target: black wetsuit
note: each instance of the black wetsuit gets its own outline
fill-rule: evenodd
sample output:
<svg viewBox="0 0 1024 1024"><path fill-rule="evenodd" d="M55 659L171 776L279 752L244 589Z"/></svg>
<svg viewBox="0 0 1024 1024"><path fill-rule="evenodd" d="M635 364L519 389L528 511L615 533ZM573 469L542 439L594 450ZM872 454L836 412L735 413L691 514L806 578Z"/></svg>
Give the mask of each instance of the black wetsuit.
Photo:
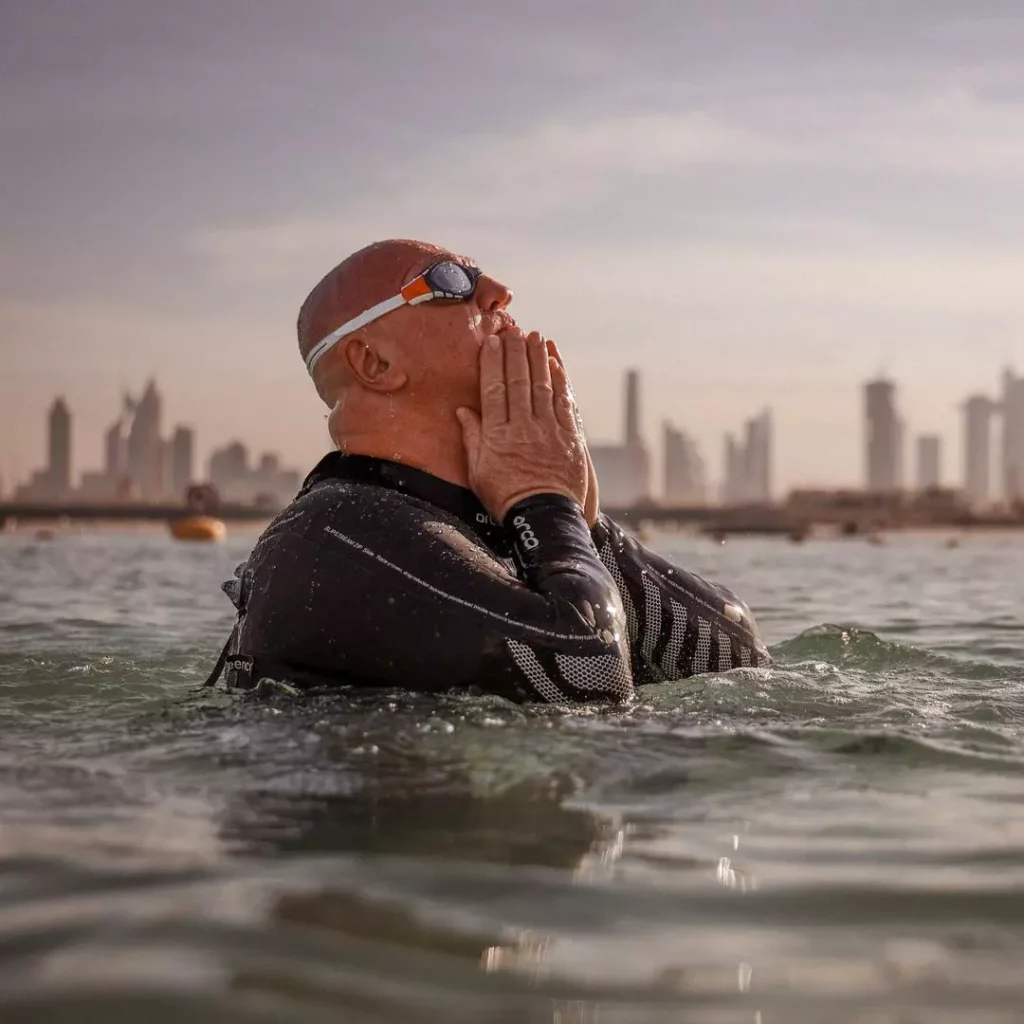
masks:
<svg viewBox="0 0 1024 1024"><path fill-rule="evenodd" d="M636 684L680 678L703 672L771 663L748 608L726 589L680 569L643 548L604 515L591 531L574 502L557 495L536 496L514 506L501 525L492 520L472 493L423 472L386 460L331 452L313 469L295 500L273 520L226 588L239 613L226 653L229 685L248 686L264 677L304 686L331 683L401 686L418 690L474 689L520 700L579 701L629 698Z"/></svg>

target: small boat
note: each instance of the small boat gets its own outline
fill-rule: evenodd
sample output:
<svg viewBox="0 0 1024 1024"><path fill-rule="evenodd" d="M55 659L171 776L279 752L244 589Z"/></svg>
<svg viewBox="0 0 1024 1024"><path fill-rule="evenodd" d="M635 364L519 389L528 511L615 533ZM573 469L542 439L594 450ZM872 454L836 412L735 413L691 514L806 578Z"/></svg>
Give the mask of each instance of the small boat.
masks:
<svg viewBox="0 0 1024 1024"><path fill-rule="evenodd" d="M176 540L218 542L224 540L226 536L226 527L223 521L212 516L204 515L193 515L170 521L169 526L172 535Z"/></svg>

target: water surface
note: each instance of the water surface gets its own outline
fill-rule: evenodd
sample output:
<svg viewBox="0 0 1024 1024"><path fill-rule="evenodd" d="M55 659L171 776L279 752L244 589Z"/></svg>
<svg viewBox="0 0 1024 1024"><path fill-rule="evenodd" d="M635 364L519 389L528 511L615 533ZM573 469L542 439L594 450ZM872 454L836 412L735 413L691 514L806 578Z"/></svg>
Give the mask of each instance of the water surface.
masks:
<svg viewBox="0 0 1024 1024"><path fill-rule="evenodd" d="M178 545L159 532L66 532L47 542L24 532L0 537L0 1018L6 1022L474 1022L587 1024L677 1022L999 1022L1024 1020L1024 538L970 536L955 550L940 536L897 537L877 549L857 540L806 543L664 537L654 545L685 566L734 586L754 608L777 661L772 671L743 670L644 689L634 707L612 710L517 707L499 700L356 691L260 701L194 691L229 631L232 609L218 587L256 537L239 531L220 547Z"/></svg>

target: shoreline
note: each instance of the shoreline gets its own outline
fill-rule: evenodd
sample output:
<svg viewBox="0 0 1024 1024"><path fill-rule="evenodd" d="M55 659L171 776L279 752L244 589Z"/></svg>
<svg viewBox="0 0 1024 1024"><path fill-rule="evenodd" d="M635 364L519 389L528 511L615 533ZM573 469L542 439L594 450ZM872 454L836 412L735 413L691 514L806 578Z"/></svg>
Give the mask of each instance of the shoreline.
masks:
<svg viewBox="0 0 1024 1024"><path fill-rule="evenodd" d="M851 535L843 535L838 529L828 525L811 529L798 543L838 540L871 544L893 537L914 537L959 540L969 537L1024 537L1024 524L916 524L904 526L890 526ZM0 530L0 538L45 535L42 539L64 535L95 533L161 533L170 537L169 521L154 519L128 519L106 518L69 520L57 516L6 523ZM719 540L711 533L689 525L676 527L643 523L639 532L641 537L689 536L718 544ZM725 535L724 540L751 539L771 539L790 544L795 542L785 531L749 529L729 531ZM274 517L263 519L225 520L228 535L259 535ZM630 523L622 523L629 533L637 534L637 527Z"/></svg>

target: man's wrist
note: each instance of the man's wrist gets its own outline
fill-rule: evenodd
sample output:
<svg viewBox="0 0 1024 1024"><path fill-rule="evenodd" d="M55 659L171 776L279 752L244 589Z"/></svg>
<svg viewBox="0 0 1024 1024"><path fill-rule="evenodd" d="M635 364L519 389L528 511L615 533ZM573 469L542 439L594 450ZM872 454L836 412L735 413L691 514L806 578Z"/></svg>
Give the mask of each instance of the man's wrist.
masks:
<svg viewBox="0 0 1024 1024"><path fill-rule="evenodd" d="M552 559L558 559L566 554L567 549L582 544L586 547L592 547L593 543L579 503L574 498L555 492L540 492L522 499L510 507L503 520L503 524L511 540L516 562L527 578Z"/></svg>
<svg viewBox="0 0 1024 1024"><path fill-rule="evenodd" d="M583 508L573 494L568 491L547 488L543 489L527 489L509 498L504 504L504 508L496 518L500 522L507 524L509 515L515 507L534 499L548 497L562 499L571 502L583 515Z"/></svg>

